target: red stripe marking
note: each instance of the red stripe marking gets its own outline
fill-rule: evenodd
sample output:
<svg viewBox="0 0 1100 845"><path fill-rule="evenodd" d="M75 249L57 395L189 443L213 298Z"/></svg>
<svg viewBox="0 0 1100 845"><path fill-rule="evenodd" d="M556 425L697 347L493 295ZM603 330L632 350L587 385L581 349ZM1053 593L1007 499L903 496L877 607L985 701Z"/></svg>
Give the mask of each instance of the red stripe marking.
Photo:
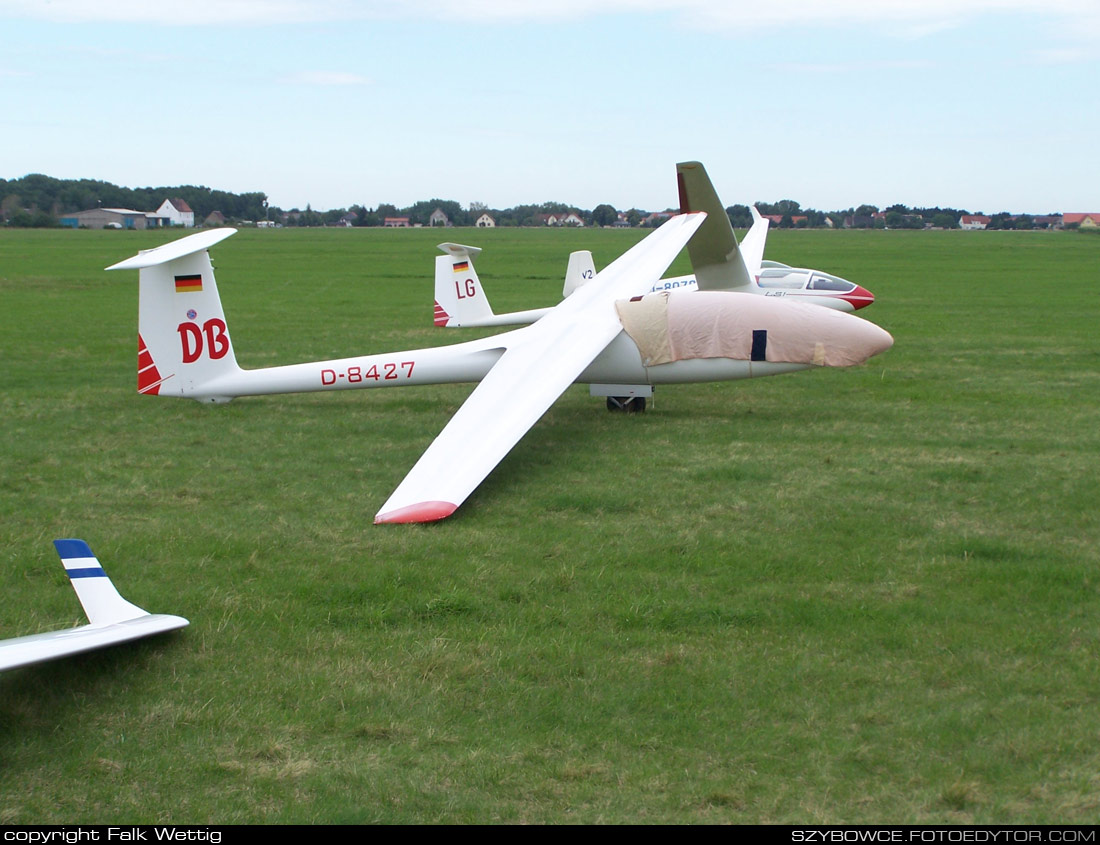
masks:
<svg viewBox="0 0 1100 845"><path fill-rule="evenodd" d="M139 333L138 362L138 392L149 395L158 395L162 379L142 338Z"/></svg>
<svg viewBox="0 0 1100 845"><path fill-rule="evenodd" d="M450 319L450 315L443 309L437 301L435 302L434 319L434 324L437 326L442 327L446 326Z"/></svg>

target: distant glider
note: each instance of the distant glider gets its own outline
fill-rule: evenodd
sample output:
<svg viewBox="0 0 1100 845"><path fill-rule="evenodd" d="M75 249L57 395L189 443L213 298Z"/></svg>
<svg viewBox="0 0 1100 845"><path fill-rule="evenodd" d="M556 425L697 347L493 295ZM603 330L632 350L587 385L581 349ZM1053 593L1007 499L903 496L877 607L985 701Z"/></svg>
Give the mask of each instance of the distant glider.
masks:
<svg viewBox="0 0 1100 845"><path fill-rule="evenodd" d="M754 222L739 245L729 219L704 167L696 161L677 164L681 212L702 211L709 216L688 245L693 274L657 280L648 292L683 290L719 290L793 299L848 312L859 310L875 302L871 291L832 274L762 259L770 221L750 206ZM434 324L446 328L527 325L546 315L552 308L542 308L499 314L494 313L473 264L482 249L452 242L438 245L444 254L435 258L435 283ZM586 250L570 253L563 289L563 299L596 276L591 252Z"/></svg>
<svg viewBox="0 0 1100 845"><path fill-rule="evenodd" d="M178 629L189 625L189 620L176 616L151 614L125 600L118 592L85 541L77 539L58 539L53 542L73 587L89 621L87 625L0 641L0 671L7 670L89 651Z"/></svg>
<svg viewBox="0 0 1100 845"><path fill-rule="evenodd" d="M250 395L480 381L477 387L378 512L375 523L436 521L452 514L572 382L591 384L594 396L646 398L655 385L759 377L819 366L846 366L862 362L892 346L892 336L874 324L842 312L755 295L712 290L647 293L706 218L705 212L677 215L603 269L535 323L507 333L454 345L250 370L238 367L207 249L236 231L228 228L197 234L142 253L106 269L139 269L138 391L147 395L181 396L215 404Z"/></svg>

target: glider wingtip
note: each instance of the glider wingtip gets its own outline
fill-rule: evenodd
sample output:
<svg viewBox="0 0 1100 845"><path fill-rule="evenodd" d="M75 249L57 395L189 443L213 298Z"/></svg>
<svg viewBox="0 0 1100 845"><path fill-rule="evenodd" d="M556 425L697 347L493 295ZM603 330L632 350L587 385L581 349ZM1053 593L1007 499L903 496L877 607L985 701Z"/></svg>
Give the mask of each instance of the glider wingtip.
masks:
<svg viewBox="0 0 1100 845"><path fill-rule="evenodd" d="M394 523L398 524L411 523L422 523L442 520L452 515L457 508L456 504L443 501L427 501L403 507L383 513L376 514L374 524Z"/></svg>
<svg viewBox="0 0 1100 845"><path fill-rule="evenodd" d="M166 624L165 632L177 630L190 626L190 621L183 617L172 615L164 615L164 617Z"/></svg>

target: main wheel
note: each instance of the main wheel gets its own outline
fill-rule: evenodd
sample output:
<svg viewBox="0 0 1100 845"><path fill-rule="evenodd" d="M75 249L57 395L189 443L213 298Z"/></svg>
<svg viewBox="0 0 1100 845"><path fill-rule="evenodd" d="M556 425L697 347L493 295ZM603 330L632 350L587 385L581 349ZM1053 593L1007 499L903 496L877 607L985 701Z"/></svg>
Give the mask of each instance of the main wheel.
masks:
<svg viewBox="0 0 1100 845"><path fill-rule="evenodd" d="M608 396L606 402L608 410L613 412L640 413L645 411L646 407L646 397L614 397Z"/></svg>

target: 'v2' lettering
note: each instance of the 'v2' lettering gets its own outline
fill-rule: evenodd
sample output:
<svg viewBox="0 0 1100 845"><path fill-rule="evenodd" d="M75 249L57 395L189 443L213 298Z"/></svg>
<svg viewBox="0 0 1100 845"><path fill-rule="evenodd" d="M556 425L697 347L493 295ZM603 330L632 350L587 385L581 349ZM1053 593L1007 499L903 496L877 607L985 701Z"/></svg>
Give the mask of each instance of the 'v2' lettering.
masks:
<svg viewBox="0 0 1100 845"><path fill-rule="evenodd" d="M217 360L225 356L229 350L229 341L225 322L219 318L212 318L203 323L201 328L195 323L180 323L177 327L181 342L182 362L186 364L193 363L198 360L206 348L210 359Z"/></svg>

